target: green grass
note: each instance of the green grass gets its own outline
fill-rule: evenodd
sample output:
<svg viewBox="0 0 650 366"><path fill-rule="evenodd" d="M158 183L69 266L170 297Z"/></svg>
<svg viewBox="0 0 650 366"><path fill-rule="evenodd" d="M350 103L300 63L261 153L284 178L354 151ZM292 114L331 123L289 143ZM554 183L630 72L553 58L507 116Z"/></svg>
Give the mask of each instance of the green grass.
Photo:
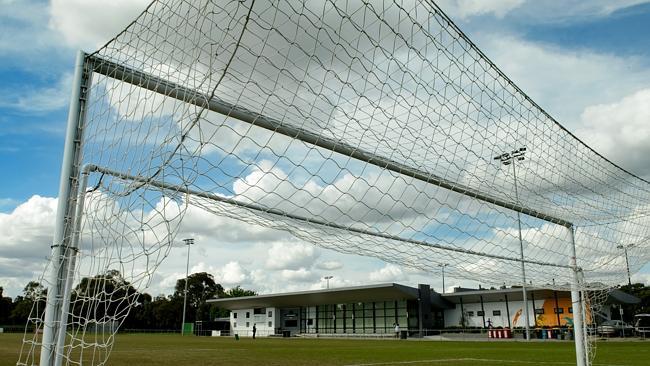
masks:
<svg viewBox="0 0 650 366"><path fill-rule="evenodd" d="M232 338L221 338L169 335L119 335L108 364L117 366L156 365L235 365L239 366L254 365L355 365L366 364L427 366L432 365L566 365L575 364L573 343L569 342L455 342L380 340L284 339L242 339L237 341ZM650 341L641 341L617 342L598 342L595 365L650 365ZM0 334L0 366L16 365L22 334Z"/></svg>

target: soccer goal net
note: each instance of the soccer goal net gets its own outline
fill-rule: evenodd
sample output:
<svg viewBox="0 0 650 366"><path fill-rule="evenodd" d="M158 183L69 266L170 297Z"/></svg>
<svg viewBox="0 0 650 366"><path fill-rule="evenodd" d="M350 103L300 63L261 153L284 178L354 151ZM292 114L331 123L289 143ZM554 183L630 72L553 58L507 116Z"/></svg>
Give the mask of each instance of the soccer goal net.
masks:
<svg viewBox="0 0 650 366"><path fill-rule="evenodd" d="M573 313L579 364L589 363L588 319L599 296L589 297L626 279L624 248L633 272L649 261L650 184L606 159L573 135L533 101L478 49L436 4L429 0L359 1L160 0L154 2L122 32L96 52L78 56L62 175L59 211L52 255L43 283L48 288L46 313L34 309L18 364L105 364L118 327L138 300L136 291L146 288L170 251L189 205L206 212L288 232L319 247L376 258L423 271L436 271L445 264L448 276L495 285L504 284L572 290Z"/></svg>

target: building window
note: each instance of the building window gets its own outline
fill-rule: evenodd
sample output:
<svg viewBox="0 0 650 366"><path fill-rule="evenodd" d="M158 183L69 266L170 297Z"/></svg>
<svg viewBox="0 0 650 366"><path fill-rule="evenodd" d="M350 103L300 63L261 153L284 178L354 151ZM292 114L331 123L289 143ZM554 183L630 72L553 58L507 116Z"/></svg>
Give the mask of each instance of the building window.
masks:
<svg viewBox="0 0 650 366"><path fill-rule="evenodd" d="M268 317L272 317L273 315L273 311L268 311Z"/></svg>
<svg viewBox="0 0 650 366"><path fill-rule="evenodd" d="M556 315L557 314L563 314L564 310L563 312L563 308L556 308L554 310Z"/></svg>
<svg viewBox="0 0 650 366"><path fill-rule="evenodd" d="M571 307L569 307L568 310L569 313L573 314L573 308Z"/></svg>
<svg viewBox="0 0 650 366"><path fill-rule="evenodd" d="M473 317L474 315L474 311L468 311L467 314L467 316Z"/></svg>
<svg viewBox="0 0 650 366"><path fill-rule="evenodd" d="M308 326L312 326L314 322L314 320L312 319L307 319L307 324Z"/></svg>
<svg viewBox="0 0 650 366"><path fill-rule="evenodd" d="M272 323L270 320L268 323L268 327L271 328L272 328Z"/></svg>
<svg viewBox="0 0 650 366"><path fill-rule="evenodd" d="M295 319L286 319L284 323L284 326L288 328L289 327L297 327L298 325L298 321Z"/></svg>
<svg viewBox="0 0 650 366"><path fill-rule="evenodd" d="M493 316L499 316L501 315L501 311L499 310L493 310Z"/></svg>
<svg viewBox="0 0 650 366"><path fill-rule="evenodd" d="M237 317L237 313L235 312L233 312L233 318L236 319Z"/></svg>
<svg viewBox="0 0 650 366"><path fill-rule="evenodd" d="M250 312L246 312L246 318L250 318Z"/></svg>
<svg viewBox="0 0 650 366"><path fill-rule="evenodd" d="M264 314L266 310L266 308L254 308L254 314L257 315Z"/></svg>
<svg viewBox="0 0 650 366"><path fill-rule="evenodd" d="M543 308L537 308L539 309L535 309L535 314L541 315L545 313Z"/></svg>
<svg viewBox="0 0 650 366"><path fill-rule="evenodd" d="M246 326L247 328L250 327L250 323L248 322L246 322Z"/></svg>
<svg viewBox="0 0 650 366"><path fill-rule="evenodd" d="M236 328L237 327L237 323L235 321L233 324L233 328Z"/></svg>
<svg viewBox="0 0 650 366"><path fill-rule="evenodd" d="M477 316L484 316L485 314L485 312L483 311L477 311Z"/></svg>

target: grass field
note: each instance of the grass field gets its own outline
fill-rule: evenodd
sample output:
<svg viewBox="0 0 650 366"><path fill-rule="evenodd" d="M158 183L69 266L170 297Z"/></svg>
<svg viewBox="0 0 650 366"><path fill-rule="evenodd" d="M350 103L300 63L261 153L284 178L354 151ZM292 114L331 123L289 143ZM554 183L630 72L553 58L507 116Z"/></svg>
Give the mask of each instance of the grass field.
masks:
<svg viewBox="0 0 650 366"><path fill-rule="evenodd" d="M409 340L403 341L393 340L285 339L242 339L237 341L232 338L221 338L169 335L119 335L108 364L133 366L142 365L235 365L239 366L256 365L365 365L369 366L410 365L422 366L433 365L566 365L575 364L573 343L569 342L444 342ZM595 365L650 365L650 341L633 341L629 342L598 342ZM0 334L0 366L15 365L20 347L21 334Z"/></svg>

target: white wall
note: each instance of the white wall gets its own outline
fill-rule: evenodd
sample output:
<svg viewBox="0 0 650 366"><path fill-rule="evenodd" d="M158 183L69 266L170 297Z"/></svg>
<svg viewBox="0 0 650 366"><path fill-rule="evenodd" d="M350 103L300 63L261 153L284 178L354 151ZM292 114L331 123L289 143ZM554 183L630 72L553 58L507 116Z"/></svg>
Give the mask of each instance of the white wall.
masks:
<svg viewBox="0 0 650 366"><path fill-rule="evenodd" d="M256 336L265 337L275 333L275 328L279 326L279 315L275 308L265 308L264 314L254 314L254 308L233 310L230 313L230 325L232 334L237 334L240 336L252 337L252 333L253 325L256 324ZM249 315L248 319L246 316L247 312ZM269 312L271 312L271 316L269 317Z"/></svg>
<svg viewBox="0 0 650 366"><path fill-rule="evenodd" d="M505 302L484 302L485 318L485 326L488 327L488 319L491 319L493 327L508 327L508 320ZM466 326L471 327L483 327L483 317L478 315L478 312L481 311L481 304L480 303L464 303L463 306L466 316ZM523 312L523 301L509 301L508 303L511 323L512 327L522 327L526 324ZM456 309L445 310L444 315L445 327L456 327L461 326L461 308L460 304L456 304ZM532 306L532 302L528 300L529 327L534 326L534 310ZM521 310L522 312L518 318L515 324L516 313ZM494 315L494 311L500 311L500 315ZM473 311L473 316L467 315Z"/></svg>

